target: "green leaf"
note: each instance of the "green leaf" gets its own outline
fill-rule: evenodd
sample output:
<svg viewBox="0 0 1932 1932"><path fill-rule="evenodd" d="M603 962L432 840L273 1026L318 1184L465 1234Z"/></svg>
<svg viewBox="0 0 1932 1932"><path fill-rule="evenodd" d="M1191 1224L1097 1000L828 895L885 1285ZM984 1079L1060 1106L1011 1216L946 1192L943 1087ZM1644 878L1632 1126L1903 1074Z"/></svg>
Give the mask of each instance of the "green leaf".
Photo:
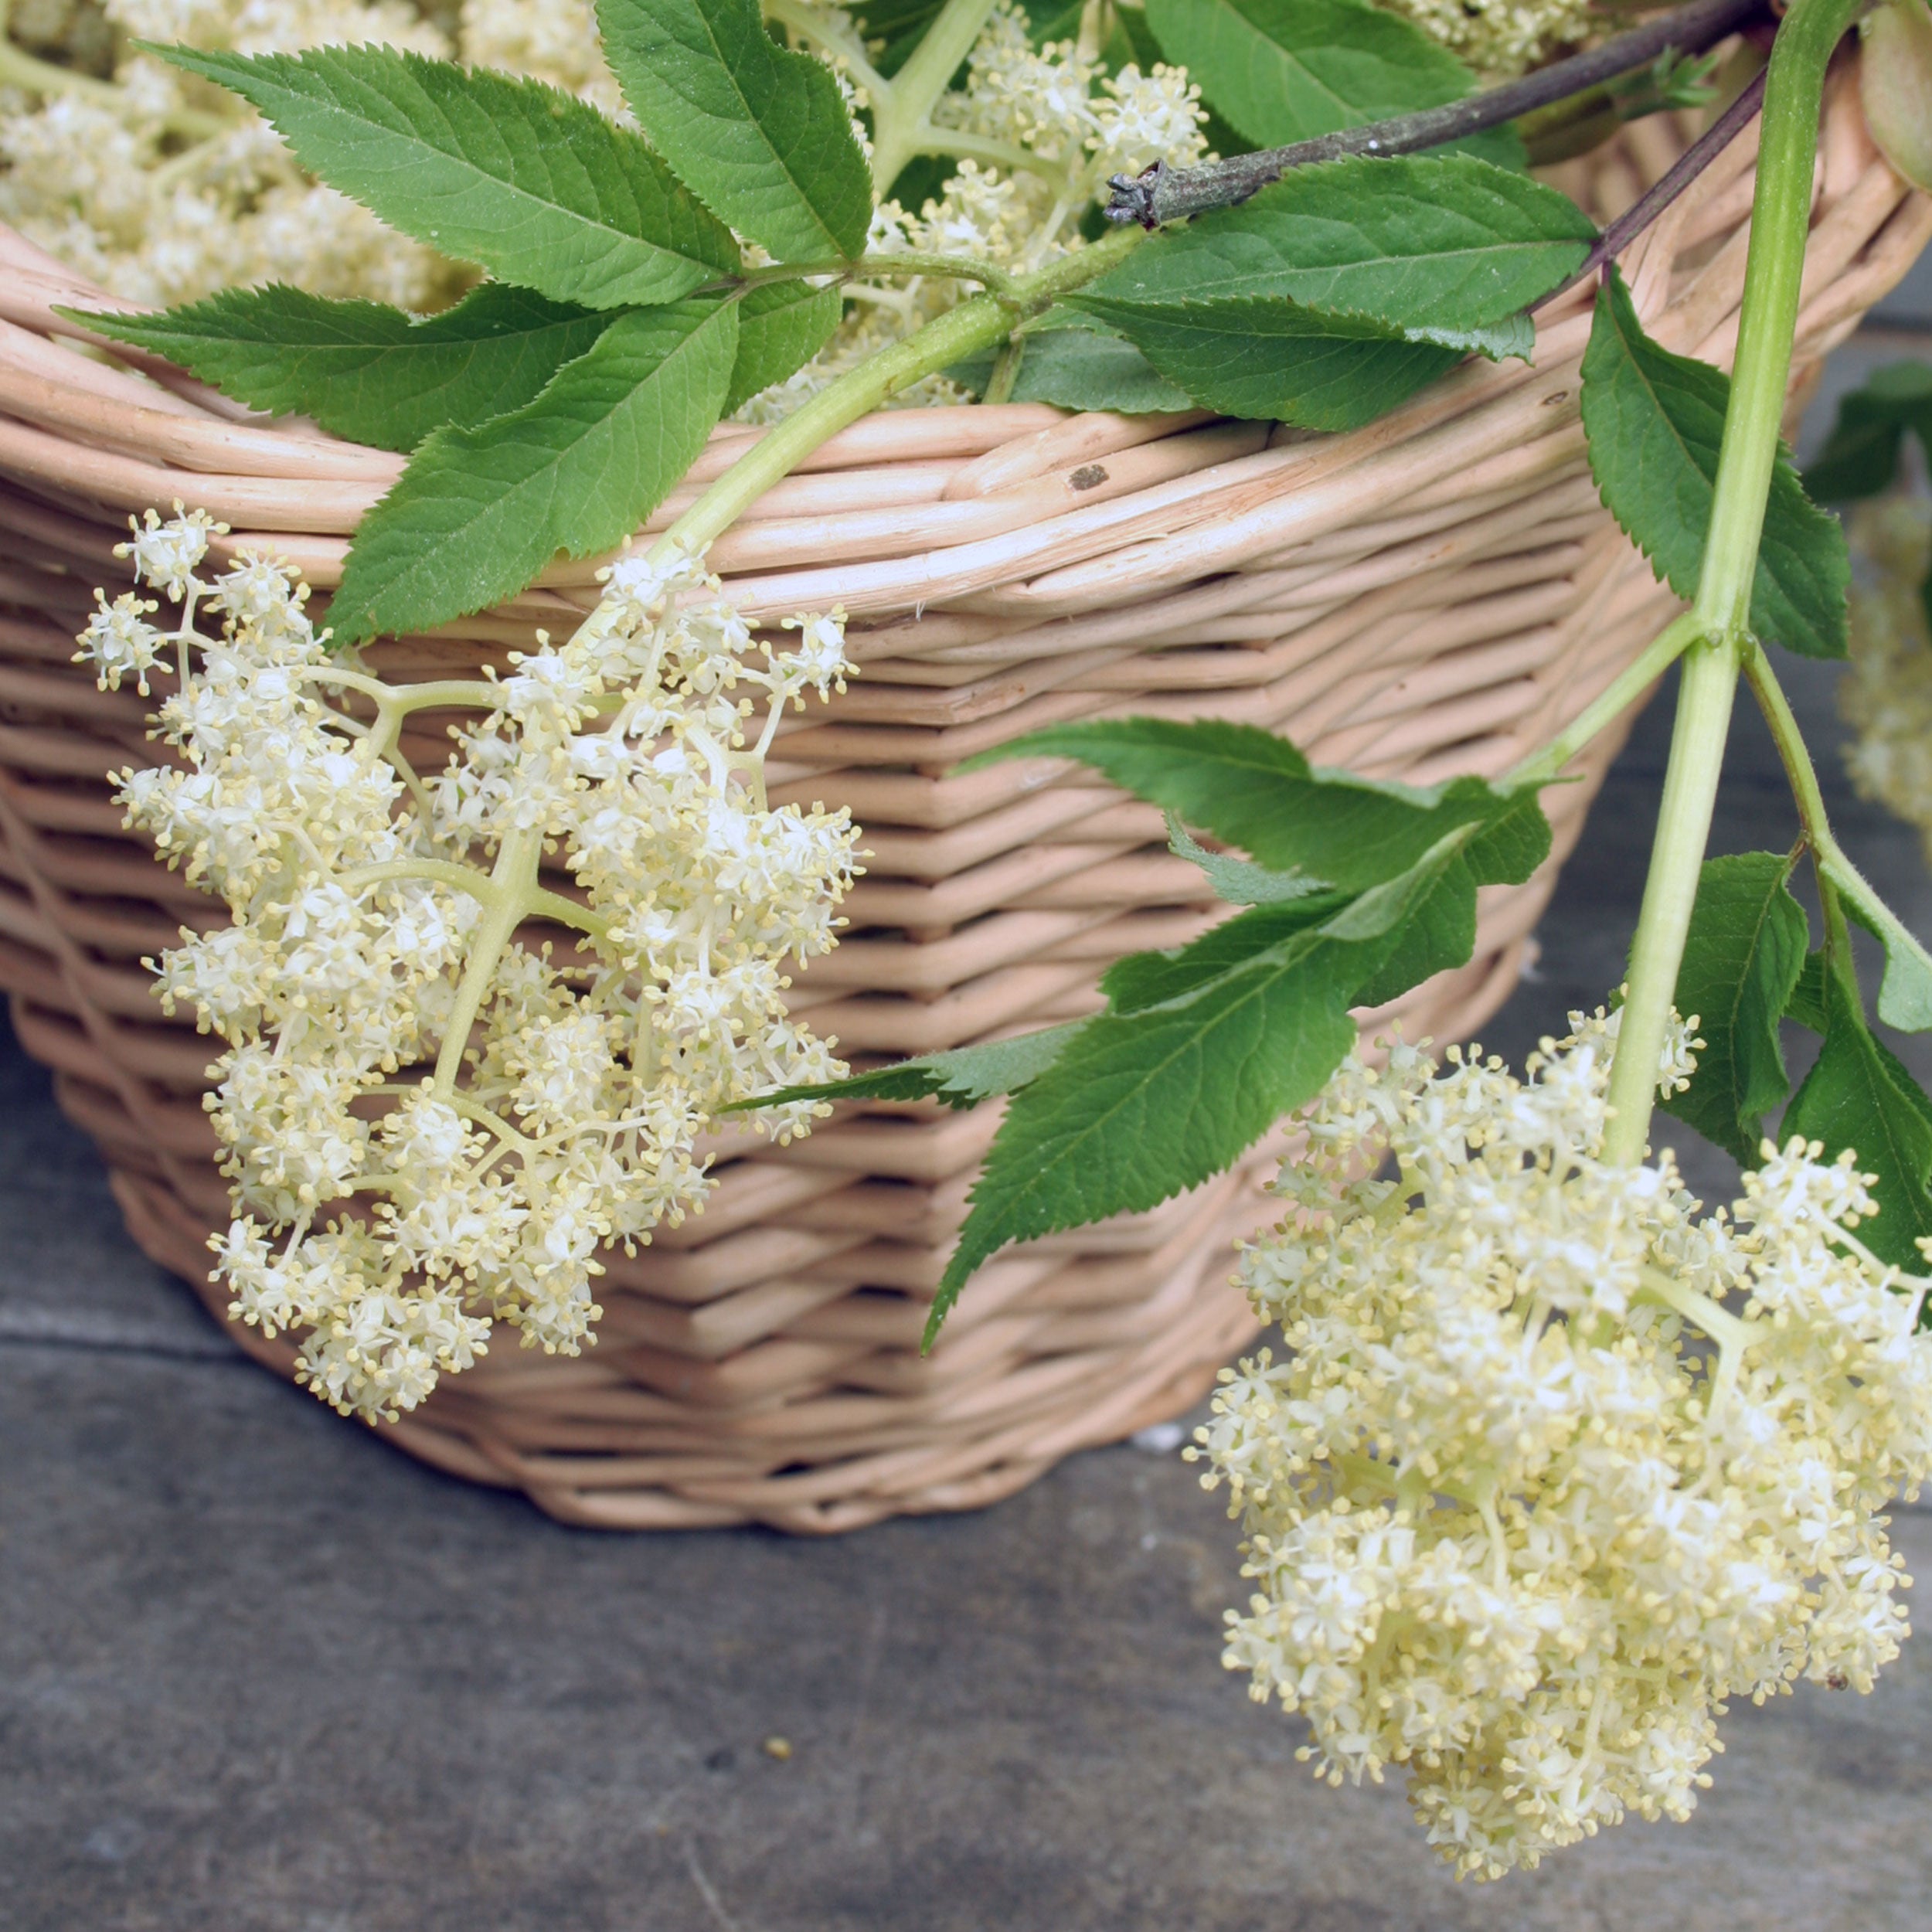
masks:
<svg viewBox="0 0 1932 1932"><path fill-rule="evenodd" d="M561 369L534 402L475 429L440 430L425 441L401 478L362 522L329 612L343 641L429 628L486 607L524 589L559 552L579 556L617 545L668 492L701 450L727 392L737 345L737 304L714 298L640 309L615 318L592 349Z"/></svg>
<svg viewBox="0 0 1932 1932"><path fill-rule="evenodd" d="M1694 600L1701 573L1730 382L1709 364L1666 352L1645 335L1620 274L1614 267L1598 296L1592 334L1582 365L1581 406L1593 471L1604 505L1681 598ZM1755 634L1808 657L1842 658L1845 655L1849 556L1838 520L1811 502L1789 461L1781 454L1774 471L1753 590L1750 621Z"/></svg>
<svg viewBox="0 0 1932 1932"><path fill-rule="evenodd" d="M1214 927L1181 947L1125 955L1109 968L1100 981L1111 1012L1119 1015L1138 1012L1192 998L1202 988L1333 917L1352 903L1354 895L1331 891L1301 900L1255 907Z"/></svg>
<svg viewBox="0 0 1932 1932"><path fill-rule="evenodd" d="M1318 923L1304 923L1308 905L1260 908L1229 924L1281 923L1283 936L1265 949L1158 1002L1110 1010L1083 1024L1048 1070L1015 1095L971 1192L970 1213L941 1281L927 1330L929 1343L971 1274L1007 1243L1154 1206L1225 1168L1279 1118L1312 1098L1357 1039L1349 1009L1453 867L1471 828L1455 829L1398 878L1381 881ZM1468 903L1467 932L1474 934L1474 883L1464 866L1461 890Z"/></svg>
<svg viewBox="0 0 1932 1932"><path fill-rule="evenodd" d="M285 285L224 290L204 301L146 316L64 311L96 332L163 355L251 407L276 413L305 413L332 433L367 445L408 453L431 430L450 423L472 427L529 402L562 365L586 352L611 321L609 312L553 302L529 290L486 281L445 312L422 320L372 301L325 299Z"/></svg>
<svg viewBox="0 0 1932 1932"><path fill-rule="evenodd" d="M837 287L814 287L800 281L782 281L753 287L740 300L737 357L722 413L728 416L765 389L789 378L817 355L839 325L843 313L843 296Z"/></svg>
<svg viewBox="0 0 1932 1932"><path fill-rule="evenodd" d="M1080 760L1135 795L1245 851L1259 864L1277 872L1301 872L1357 893L1403 874L1454 828L1467 824L1492 835L1471 841L1470 854L1482 882L1521 883L1548 852L1549 828L1532 795L1505 791L1467 777L1423 790L1312 767L1293 744L1261 728L1214 720L1179 721L1132 717L1068 723L1027 734L966 762L968 770L1015 757L1061 756Z"/></svg>
<svg viewBox="0 0 1932 1932"><path fill-rule="evenodd" d="M780 46L767 31L757 0L597 0L604 53L651 143L716 215L783 262L854 258L863 250L873 209L870 173L832 71L813 56Z"/></svg>
<svg viewBox="0 0 1932 1932"><path fill-rule="evenodd" d="M1915 1245L1917 1237L1932 1234L1932 1104L1898 1062L1869 1032L1855 998L1837 972L1827 972L1824 985L1826 1026L1819 1057L1786 1112L1781 1133L1821 1141L1827 1159L1853 1148L1859 1170L1876 1176L1872 1190L1880 1212L1859 1228L1859 1238L1879 1260L1922 1274L1927 1260Z"/></svg>
<svg viewBox="0 0 1932 1932"><path fill-rule="evenodd" d="M1356 0L1147 0L1147 19L1170 60L1186 68L1209 101L1256 148L1277 146L1461 99L1476 84L1468 70L1408 19ZM1460 145L1507 165L1522 165L1521 143L1511 129L1498 128Z"/></svg>
<svg viewBox="0 0 1932 1932"><path fill-rule="evenodd" d="M181 46L146 48L184 70L230 87L257 107L284 138L301 165L405 233L555 300L601 308L673 301L740 267L736 245L641 140L571 96L545 84L374 46L318 48L298 56L202 53Z"/></svg>
<svg viewBox="0 0 1932 1932"><path fill-rule="evenodd" d="M1883 366L1860 388L1841 399L1835 423L1823 450L1804 473L1804 487L1819 502L1841 502L1869 497L1889 489L1896 480L1903 438L1908 431L1916 435L1928 454L1932 454L1932 365L1908 361Z"/></svg>
<svg viewBox="0 0 1932 1932"><path fill-rule="evenodd" d="M1825 953L1821 949L1808 953L1787 1001L1784 1016L1821 1036L1827 1025L1825 997Z"/></svg>
<svg viewBox="0 0 1932 1932"><path fill-rule="evenodd" d="M1695 1015L1705 1045L1689 1087L1659 1101L1665 1110L1750 1166L1756 1165L1766 1114L1781 1106L1791 1090L1777 1029L1804 967L1808 934L1805 915L1787 889L1793 860L1788 856L1760 852L1709 859L1702 869L1674 1000L1685 1019Z"/></svg>
<svg viewBox="0 0 1932 1932"><path fill-rule="evenodd" d="M1228 903L1244 905L1272 904L1299 900L1328 890L1331 883L1312 878L1299 871L1277 872L1250 862L1209 851L1197 842L1171 811L1166 815L1170 851L1201 868L1217 896Z"/></svg>
<svg viewBox="0 0 1932 1932"><path fill-rule="evenodd" d="M1134 345L1082 317L1080 324L1029 332L1019 338L1023 345L1022 359L1010 400L1016 402L1041 402L1077 410L1102 410L1127 414L1179 412L1193 406L1189 394L1165 379ZM950 368L945 373L976 395L983 394L996 358L990 351Z"/></svg>
<svg viewBox="0 0 1932 1932"><path fill-rule="evenodd" d="M1069 300L1118 321L1114 305L1185 313L1253 298L1289 301L1331 316L1371 321L1403 339L1490 352L1526 352L1534 332L1522 311L1580 267L1597 234L1593 223L1568 197L1533 180L1465 155L1347 158L1293 170L1238 206L1210 212L1145 247Z"/></svg>
<svg viewBox="0 0 1932 1932"><path fill-rule="evenodd" d="M903 1061L877 1070L832 1083L787 1087L726 1106L724 1112L740 1112L802 1100L914 1100L934 1097L954 1110L968 1107L988 1097L1012 1092L1032 1082L1055 1063L1069 1042L1086 1022L1082 1020L992 1042Z"/></svg>
<svg viewBox="0 0 1932 1932"><path fill-rule="evenodd" d="M1460 351L1401 340L1374 324L1329 315L1267 298L1227 298L1210 304L1142 304L1111 300L1089 289L1069 300L1114 326L1140 348L1158 372L1200 404L1223 414L1329 431L1345 431L1373 422L1454 366L1461 359Z"/></svg>
<svg viewBox="0 0 1932 1932"><path fill-rule="evenodd" d="M1845 910L1884 945L1887 961L1877 1002L1877 1015L1885 1023L1906 1033L1932 1030L1932 956L1860 875L1832 852L1825 853L1821 868L1837 889Z"/></svg>

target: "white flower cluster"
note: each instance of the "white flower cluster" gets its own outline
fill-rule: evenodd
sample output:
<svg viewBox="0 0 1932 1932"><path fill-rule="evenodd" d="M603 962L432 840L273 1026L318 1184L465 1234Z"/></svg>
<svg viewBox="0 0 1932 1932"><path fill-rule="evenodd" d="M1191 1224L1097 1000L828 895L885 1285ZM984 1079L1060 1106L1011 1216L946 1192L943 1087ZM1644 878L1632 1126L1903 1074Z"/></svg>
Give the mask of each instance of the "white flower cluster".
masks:
<svg viewBox="0 0 1932 1932"><path fill-rule="evenodd" d="M968 60L964 87L943 94L929 117L934 126L959 134L969 151L938 195L912 212L889 199L877 207L868 245L869 252L919 251L966 256L1021 275L1083 246L1078 226L1114 172L1138 173L1158 159L1175 167L1193 165L1207 151L1199 90L1182 70L1158 63L1145 74L1133 64L1107 76L1094 43L1101 9L1092 5L1082 39L1034 49L1027 38L1025 12L1011 0L998 0ZM740 413L749 421L776 420L839 376L953 307L971 289L945 277L849 283L847 319L827 348L804 371L750 403ZM896 395L889 406L913 406L961 399L961 391L943 378L930 378ZM851 29L843 11L811 1L832 35ZM838 68L837 54L821 41L816 46Z"/></svg>
<svg viewBox="0 0 1932 1932"><path fill-rule="evenodd" d="M172 866L228 903L233 923L185 940L161 961L158 991L225 1040L209 1103L233 1184L236 1219L215 1245L234 1315L270 1332L303 1329L301 1376L343 1413L393 1417L482 1349L494 1317L549 1352L576 1352L599 1311L590 1298L598 1250L699 1209L709 1183L695 1142L727 1103L843 1073L828 1049L786 1018L783 961L828 951L854 865L848 814L765 805L762 764L782 711L846 675L839 617L798 618L791 647L758 646L696 560L628 558L611 568L603 600L566 643L512 657L508 675L393 685L328 648L283 565L247 555L209 583L197 576L213 526L178 509L165 524L151 511L128 549L139 581L184 605L178 629L155 629L155 603L133 592L101 606L79 642L105 685L176 667L157 723L179 762L121 774L121 801ZM471 715L441 774L420 777L402 747L406 721L422 712ZM787 1138L825 1109L804 1103L752 1115L758 1128ZM575 882L558 891L539 876L546 855ZM201 610L221 614L219 637L196 628Z"/></svg>
<svg viewBox="0 0 1932 1932"><path fill-rule="evenodd" d="M9 87L0 97L0 219L118 296L157 305L196 298L225 286L281 280L328 295L361 294L420 308L450 298L464 279L433 252L386 228L365 209L304 175L273 130L231 94L141 53L125 51L108 87L96 83L76 91ZM379 41L436 56L449 52L446 36L405 0L102 0L106 21L117 36L247 53L294 52L321 44Z"/></svg>
<svg viewBox="0 0 1932 1932"><path fill-rule="evenodd" d="M1312 1726L1301 1756L1332 1784L1404 1767L1413 1808L1458 1872L1495 1877L1622 1818L1688 1815L1728 1696L1765 1699L1799 1678L1866 1690L1907 1629L1882 1509L1932 1468L1932 1337L1917 1327L1927 1283L1879 1266L1851 1231L1874 1206L1849 1157L1824 1165L1817 1145L1770 1145L1730 1213L1699 1219L1667 1152L1651 1165L1611 1167L1600 1157L1614 1022L1599 1013L1513 1077L1497 1060L1451 1052L1447 1070L1399 1043L1382 1072L1349 1061L1307 1116L1307 1154L1280 1177L1288 1219L1244 1253L1243 1284L1286 1346L1230 1372L1199 1441L1245 1525L1250 1609L1230 1615L1229 1663ZM1692 1065L1680 1030L1662 1068L1667 1090Z"/></svg>
<svg viewBox="0 0 1932 1932"><path fill-rule="evenodd" d="M1923 587L1932 568L1932 504L1915 495L1900 495L1859 506L1849 520L1852 548L1869 567L1869 580L1855 586L1850 600L1850 665L1837 686L1840 712L1858 735L1847 750L1847 767L1859 794L1883 805L1920 830L1928 862L1932 864L1932 635Z"/></svg>
<svg viewBox="0 0 1932 1932"><path fill-rule="evenodd" d="M1376 0L1376 3L1412 19L1429 35L1484 76L1495 79L1515 76L1568 49L1580 46L1601 32L1601 12L1595 0Z"/></svg>

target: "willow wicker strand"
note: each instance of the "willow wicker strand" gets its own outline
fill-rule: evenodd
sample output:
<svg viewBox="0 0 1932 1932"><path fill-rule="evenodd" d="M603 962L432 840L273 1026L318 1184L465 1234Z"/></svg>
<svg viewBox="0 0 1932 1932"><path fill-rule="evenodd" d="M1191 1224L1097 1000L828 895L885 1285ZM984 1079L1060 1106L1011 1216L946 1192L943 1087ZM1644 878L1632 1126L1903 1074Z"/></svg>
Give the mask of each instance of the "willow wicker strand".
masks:
<svg viewBox="0 0 1932 1932"><path fill-rule="evenodd" d="M773 798L849 804L869 849L845 944L799 978L794 1005L858 1059L955 1046L1093 1011L1098 971L1124 951L1187 940L1217 917L1195 869L1167 852L1159 817L1076 770L1043 760L960 774L962 758L1040 723L1121 713L1237 719L1284 731L1318 761L1417 782L1504 770L1571 719L1641 651L1673 607L1597 503L1585 462L1576 399L1590 291L1580 288L1542 316L1533 365L1471 366L1354 436L1322 438L1206 417L1072 416L1035 406L881 413L843 432L760 500L712 553L733 597L755 618L842 604L862 675L845 697L781 735L770 765ZM1023 1485L1062 1455L1181 1410L1253 1328L1226 1277L1227 1244L1267 1217L1260 1182L1283 1149L1279 1135L1230 1173L1156 1211L1009 1250L974 1279L934 1353L917 1353L925 1313L998 1114L885 1105L848 1111L790 1149L720 1135L710 1207L634 1259L611 1256L599 1345L576 1361L499 1349L386 1434L425 1460L474 1480L517 1487L566 1520L629 1529L760 1521L796 1531L844 1530L895 1512L976 1507ZM92 586L122 575L111 553L131 512L181 498L231 524L226 548L275 547L326 592L359 519L398 473L400 459L244 411L158 362L129 369L76 354L56 306L107 300L18 238L0 230L0 975L27 1050L54 1069L62 1105L99 1143L134 1236L158 1261L205 1284L207 1234L227 1213L203 1108L207 1043L156 1009L141 959L219 915L123 829L103 777L148 757L145 700L98 692L70 658ZM1849 61L1835 77L1825 124L1799 341L1799 380L1905 271L1932 230L1932 203L1893 176L1864 134ZM1737 142L1623 261L1646 325L1668 346L1726 362L1734 339L1754 149ZM1502 1002L1621 733L1607 733L1549 796L1556 850L1528 885L1483 893L1475 958L1363 1022L1365 1034L1465 1036ZM560 563L529 592L486 615L379 648L385 675L408 680L491 661L573 621L595 600L594 560ZM1628 202L1670 163L1684 131L1652 121L1564 181L1600 217ZM648 529L662 529L758 434L725 427ZM439 763L443 719L417 719L413 755ZM291 1352L237 1328L242 1345L285 1374Z"/></svg>

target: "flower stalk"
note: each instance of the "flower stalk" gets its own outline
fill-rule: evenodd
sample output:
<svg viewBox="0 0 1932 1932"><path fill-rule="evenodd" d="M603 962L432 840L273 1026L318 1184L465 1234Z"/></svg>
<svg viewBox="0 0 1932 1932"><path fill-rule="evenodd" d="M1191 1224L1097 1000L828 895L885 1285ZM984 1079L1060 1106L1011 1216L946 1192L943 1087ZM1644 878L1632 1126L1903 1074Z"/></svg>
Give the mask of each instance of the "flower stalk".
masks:
<svg viewBox="0 0 1932 1932"><path fill-rule="evenodd" d="M1665 792L1637 933L1611 1084L1605 1158L1628 1165L1643 1159L1663 1046L1709 832L1736 679L1753 644L1748 621L1767 501L1779 447L1808 228L1818 121L1826 66L1843 34L1865 9L1866 0L1798 0L1781 26L1767 71L1757 179L1737 349L1699 591L1692 613L1698 639L1686 652Z"/></svg>
<svg viewBox="0 0 1932 1932"><path fill-rule="evenodd" d="M694 553L705 549L751 505L833 436L913 383L1000 341L1023 318L1043 312L1055 299L1113 267L1143 239L1140 230L1126 228L1015 281L1005 295L986 293L968 298L901 342L889 345L818 393L761 438L699 497L660 539L651 554L662 561L679 550Z"/></svg>

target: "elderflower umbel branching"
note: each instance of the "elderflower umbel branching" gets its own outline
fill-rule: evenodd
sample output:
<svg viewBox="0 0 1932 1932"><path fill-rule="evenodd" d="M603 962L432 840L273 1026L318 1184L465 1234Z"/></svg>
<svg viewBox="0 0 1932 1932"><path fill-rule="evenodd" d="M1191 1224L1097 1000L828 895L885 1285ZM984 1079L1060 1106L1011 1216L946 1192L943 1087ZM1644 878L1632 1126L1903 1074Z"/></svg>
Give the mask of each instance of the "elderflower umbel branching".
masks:
<svg viewBox="0 0 1932 1932"><path fill-rule="evenodd" d="M150 512L127 546L140 582L182 603L179 627L162 632L138 593L101 605L79 641L107 688L175 665L157 726L179 762L120 774L127 818L233 917L163 955L157 991L225 1040L209 1101L233 1184L236 1219L213 1243L235 1316L269 1332L303 1330L300 1376L342 1412L393 1417L483 1349L494 1318L548 1352L576 1352L599 1312L590 1295L602 1245L636 1243L701 1206L709 1182L694 1143L726 1103L842 1073L829 1048L786 1018L783 961L828 951L854 866L848 813L766 805L762 764L781 713L847 675L838 616L797 618L787 648L757 642L694 558L624 559L577 632L474 680L394 685L328 651L284 566L247 554L210 582L198 575L213 525L179 509L166 523ZM440 774L419 776L400 746L405 719L423 710L470 713ZM807 1130L810 1104L754 1114L757 1127L783 1139ZM573 876L576 895L546 888L539 874L546 855ZM564 947L532 942L532 925L563 936Z"/></svg>
<svg viewBox="0 0 1932 1932"><path fill-rule="evenodd" d="M1351 1057L1306 1117L1308 1150L1277 1182L1288 1219L1245 1251L1241 1279L1285 1345L1230 1371L1199 1440L1245 1528L1250 1607L1230 1614L1227 1662L1312 1727L1301 1755L1334 1784L1401 1766L1427 1836L1462 1872L1492 1878L1622 1818L1688 1815L1730 1696L1765 1699L1799 1678L1866 1690L1907 1630L1882 1508L1932 1468L1932 1337L1917 1328L1927 1283L1878 1265L1852 1232L1874 1205L1850 1157L1823 1165L1816 1144L1769 1145L1731 1211L1699 1219L1670 1157L1621 1168L1600 1158L1614 1020L1596 1015L1513 1077L1498 1060L1451 1051L1447 1070L1399 1042L1379 1072ZM1680 1027L1661 1072L1667 1091L1694 1065Z"/></svg>

